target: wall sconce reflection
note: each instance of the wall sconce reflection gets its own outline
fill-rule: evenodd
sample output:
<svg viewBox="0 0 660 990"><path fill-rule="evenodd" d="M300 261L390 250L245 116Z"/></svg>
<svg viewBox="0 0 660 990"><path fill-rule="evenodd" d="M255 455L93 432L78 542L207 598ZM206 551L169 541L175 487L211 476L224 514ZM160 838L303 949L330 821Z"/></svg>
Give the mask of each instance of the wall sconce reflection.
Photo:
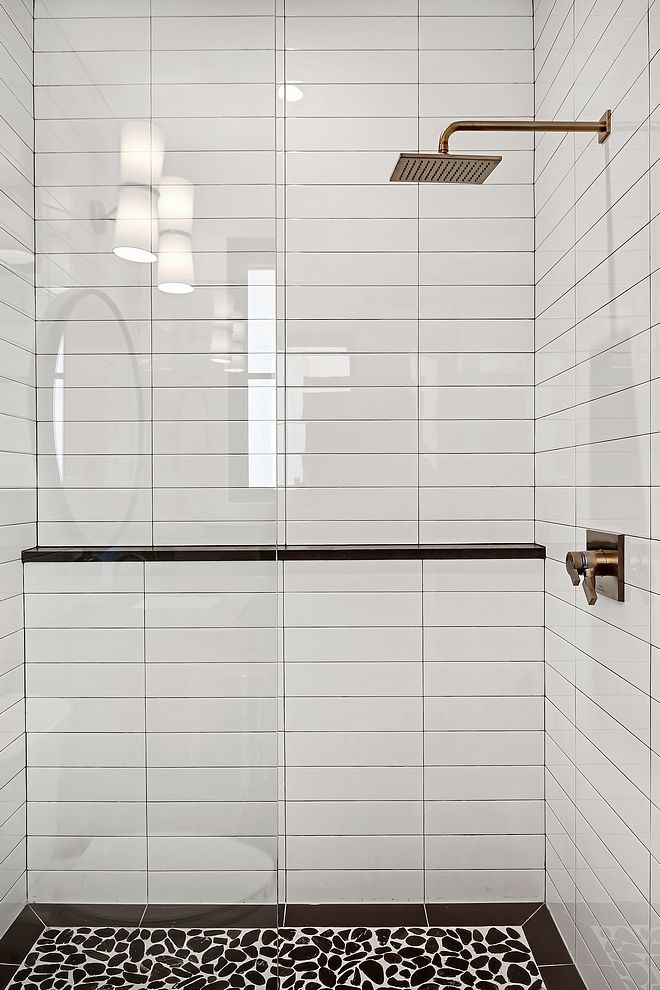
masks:
<svg viewBox="0 0 660 990"><path fill-rule="evenodd" d="M211 359L214 363L228 365L231 361L232 335L232 324L228 322L219 323L213 327L211 339Z"/></svg>
<svg viewBox="0 0 660 990"><path fill-rule="evenodd" d="M115 223L113 252L122 259L140 263L153 263L158 259L155 251L158 238L156 223L156 203L158 186L161 179L164 156L164 137L161 131L145 121L129 121L122 125L120 159L120 185Z"/></svg>
<svg viewBox="0 0 660 990"><path fill-rule="evenodd" d="M233 327L230 366L227 367L227 372L236 373L243 373L245 370L245 356L246 330L244 322L236 322Z"/></svg>
<svg viewBox="0 0 660 990"><path fill-rule="evenodd" d="M194 267L192 249L192 231L194 196L194 187L188 180L177 177L167 177L162 180L158 207L159 219L159 236L157 284L161 291L174 294L186 294L194 291Z"/></svg>

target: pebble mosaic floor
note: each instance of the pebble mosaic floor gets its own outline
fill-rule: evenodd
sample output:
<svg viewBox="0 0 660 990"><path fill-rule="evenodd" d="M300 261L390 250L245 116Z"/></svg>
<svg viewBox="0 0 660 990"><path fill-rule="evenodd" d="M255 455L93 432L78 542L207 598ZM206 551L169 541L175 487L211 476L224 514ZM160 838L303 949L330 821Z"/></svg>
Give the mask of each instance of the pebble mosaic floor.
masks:
<svg viewBox="0 0 660 990"><path fill-rule="evenodd" d="M233 929L101 927L48 928L40 936L10 984L8 990L69 990L74 987L89 990L130 990L141 987L157 990L328 990L339 987L381 990L388 988L424 990L544 990L543 982L521 927L474 927L325 928Z"/></svg>

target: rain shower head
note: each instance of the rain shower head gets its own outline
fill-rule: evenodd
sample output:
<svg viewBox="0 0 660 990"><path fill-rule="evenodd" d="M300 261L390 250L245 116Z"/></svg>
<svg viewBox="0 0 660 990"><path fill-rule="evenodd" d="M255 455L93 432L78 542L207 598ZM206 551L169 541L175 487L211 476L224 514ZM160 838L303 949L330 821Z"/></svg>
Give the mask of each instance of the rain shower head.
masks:
<svg viewBox="0 0 660 990"><path fill-rule="evenodd" d="M482 184L501 160L501 156L480 156L449 153L449 137L457 131L592 132L598 133L598 143L603 143L611 132L611 111L607 110L599 121L527 121L505 120L462 120L451 123L441 135L437 153L410 152L401 154L390 177L390 181L401 182L423 182L473 184Z"/></svg>
<svg viewBox="0 0 660 990"><path fill-rule="evenodd" d="M421 153L412 152L401 154L389 181L402 182L421 182L481 184L501 161L501 156L474 156L443 153Z"/></svg>

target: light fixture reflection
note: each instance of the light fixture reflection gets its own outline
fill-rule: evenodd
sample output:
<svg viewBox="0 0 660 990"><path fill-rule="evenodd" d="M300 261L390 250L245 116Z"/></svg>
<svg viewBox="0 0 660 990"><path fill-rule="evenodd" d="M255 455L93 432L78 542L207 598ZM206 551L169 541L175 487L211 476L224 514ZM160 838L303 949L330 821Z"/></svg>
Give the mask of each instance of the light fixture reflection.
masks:
<svg viewBox="0 0 660 990"><path fill-rule="evenodd" d="M194 193L194 187L188 180L177 177L167 177L162 180L160 189L159 208L159 246L157 280L158 287L161 291L172 294L186 294L194 291L194 268L192 250L192 232Z"/></svg>
<svg viewBox="0 0 660 990"><path fill-rule="evenodd" d="M153 263L158 258L153 249L157 239L155 200L157 188L161 178L164 155L164 137L161 131L146 121L129 121L122 126L120 160L120 185L115 223L113 253L122 259L140 263Z"/></svg>
<svg viewBox="0 0 660 990"><path fill-rule="evenodd" d="M236 322L233 327L232 338L230 364L227 368L227 372L237 374L244 373L245 369L245 361L244 354L245 348L246 330L245 323L241 322Z"/></svg>
<svg viewBox="0 0 660 990"><path fill-rule="evenodd" d="M227 365L231 362L232 330L231 324L218 322L213 328L211 342L211 360L215 363Z"/></svg>
<svg viewBox="0 0 660 990"><path fill-rule="evenodd" d="M56 462L60 484L64 485L64 358L64 332L60 337L55 365L53 380L52 402L53 434Z"/></svg>
<svg viewBox="0 0 660 990"><path fill-rule="evenodd" d="M279 86L277 93L279 99L283 102L300 102L304 97L304 92L296 82L290 81Z"/></svg>

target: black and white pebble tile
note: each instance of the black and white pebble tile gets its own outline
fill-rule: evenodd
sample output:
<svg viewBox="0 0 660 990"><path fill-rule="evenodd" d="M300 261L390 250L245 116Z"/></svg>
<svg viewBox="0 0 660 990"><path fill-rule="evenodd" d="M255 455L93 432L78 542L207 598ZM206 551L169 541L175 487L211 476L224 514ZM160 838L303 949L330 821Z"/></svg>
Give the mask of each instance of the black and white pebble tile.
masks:
<svg viewBox="0 0 660 990"><path fill-rule="evenodd" d="M60 990L83 988L90 990L133 990L142 986L155 990L324 990L340 987L380 990L387 988L426 990L543 990L543 983L522 930L516 927L464 928L309 928L249 929L105 928L46 929L16 974L9 990Z"/></svg>
<svg viewBox="0 0 660 990"><path fill-rule="evenodd" d="M542 990L543 984L526 940L520 928L399 928L318 929L280 929L279 972L281 990L321 990L338 986L359 987L368 990L384 987L429 989L435 987L482 990Z"/></svg>
<svg viewBox="0 0 660 990"><path fill-rule="evenodd" d="M62 990L73 987L100 990L147 987L151 990L178 988L193 990L258 987L267 990L276 989L277 933L274 929L217 929L85 928L46 929L26 958L9 987L13 990Z"/></svg>

